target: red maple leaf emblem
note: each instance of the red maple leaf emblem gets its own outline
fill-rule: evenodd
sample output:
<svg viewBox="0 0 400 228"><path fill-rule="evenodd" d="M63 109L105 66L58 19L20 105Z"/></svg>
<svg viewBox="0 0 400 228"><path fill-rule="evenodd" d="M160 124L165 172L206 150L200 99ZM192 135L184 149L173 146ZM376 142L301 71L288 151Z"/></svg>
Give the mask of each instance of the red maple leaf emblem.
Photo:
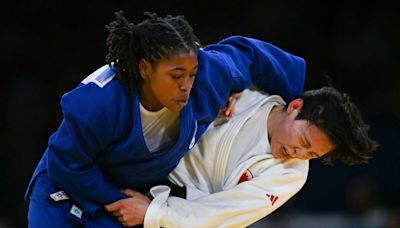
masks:
<svg viewBox="0 0 400 228"><path fill-rule="evenodd" d="M238 182L239 185L241 183L247 181L253 178L253 175L249 169L247 169L241 176Z"/></svg>

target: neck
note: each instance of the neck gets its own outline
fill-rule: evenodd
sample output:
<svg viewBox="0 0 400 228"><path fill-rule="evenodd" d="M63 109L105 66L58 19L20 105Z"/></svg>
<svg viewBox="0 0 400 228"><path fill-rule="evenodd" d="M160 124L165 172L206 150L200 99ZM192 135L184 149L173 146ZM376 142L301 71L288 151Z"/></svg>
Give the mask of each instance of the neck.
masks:
<svg viewBox="0 0 400 228"><path fill-rule="evenodd" d="M164 107L161 103L157 102L153 102L158 100L156 98L151 92L148 91L152 91L144 85L144 82L139 88L139 98L140 102L145 109L152 112L157 111L163 108Z"/></svg>
<svg viewBox="0 0 400 228"><path fill-rule="evenodd" d="M268 116L267 126L268 134L268 139L270 140L272 136L274 131L284 117L284 106L282 105L277 105L273 107L269 115Z"/></svg>

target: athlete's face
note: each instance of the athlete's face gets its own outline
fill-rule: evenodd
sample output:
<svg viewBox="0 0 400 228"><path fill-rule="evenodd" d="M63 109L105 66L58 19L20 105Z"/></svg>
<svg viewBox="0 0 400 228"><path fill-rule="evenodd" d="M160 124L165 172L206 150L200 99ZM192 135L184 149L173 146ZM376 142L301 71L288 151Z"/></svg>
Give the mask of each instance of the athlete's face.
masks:
<svg viewBox="0 0 400 228"><path fill-rule="evenodd" d="M290 103L286 111L285 116L273 132L270 139L271 150L274 157L285 159L288 158L296 158L306 160L321 157L334 149L334 145L325 133L314 125L305 120L296 120L295 118L301 110L302 103L301 98L300 100L301 105L293 107Z"/></svg>
<svg viewBox="0 0 400 228"><path fill-rule="evenodd" d="M192 88L197 70L197 55L194 53L182 53L180 54L171 56L168 58L163 59L159 61L153 66L145 60L142 60L139 65L141 75L143 79L143 82L140 89L140 101L145 108L151 111L155 111L165 107L172 111L177 112L181 110L188 102L190 92Z"/></svg>

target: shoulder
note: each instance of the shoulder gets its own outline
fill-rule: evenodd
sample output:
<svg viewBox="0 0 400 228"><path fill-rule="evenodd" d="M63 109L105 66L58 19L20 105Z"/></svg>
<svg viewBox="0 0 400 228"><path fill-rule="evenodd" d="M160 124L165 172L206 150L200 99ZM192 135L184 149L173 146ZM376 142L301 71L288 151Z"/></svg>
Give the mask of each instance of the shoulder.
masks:
<svg viewBox="0 0 400 228"><path fill-rule="evenodd" d="M208 45L203 48L199 49L199 65L209 65L209 68L223 70L233 75L240 75L244 72L247 72L247 67L254 61L251 57L256 51L262 49L262 41L242 36L232 36L222 40L215 44Z"/></svg>
<svg viewBox="0 0 400 228"><path fill-rule="evenodd" d="M243 39L247 39L247 38L240 36L233 36L226 38L214 44L211 44L207 45L199 50L200 56L205 55L209 57L216 57L230 52L235 51L235 45L241 43Z"/></svg>
<svg viewBox="0 0 400 228"><path fill-rule="evenodd" d="M124 88L115 78L115 70L106 65L105 65L92 73L88 76L74 89L64 94L61 100L61 105L64 111L75 113L76 112L80 113L85 112L104 112L111 113L115 109L114 107L119 105L127 99L127 95Z"/></svg>
<svg viewBox="0 0 400 228"><path fill-rule="evenodd" d="M245 42L260 42L260 40L257 40L257 39L244 36L234 35L235 36L230 36L221 40L216 44L237 44Z"/></svg>
<svg viewBox="0 0 400 228"><path fill-rule="evenodd" d="M243 51L243 49L247 46L256 46L262 44L266 44L265 42L257 39L243 36L239 36L235 35L237 36L232 36L225 38L214 44L208 45L202 49L206 51L220 51L224 52L235 51Z"/></svg>
<svg viewBox="0 0 400 228"><path fill-rule="evenodd" d="M238 64L231 59L239 54L239 50L234 47L229 45L219 44L213 44L206 47L199 49L198 54L199 69L198 74L210 74L214 78L220 78L224 76L236 75L235 70Z"/></svg>

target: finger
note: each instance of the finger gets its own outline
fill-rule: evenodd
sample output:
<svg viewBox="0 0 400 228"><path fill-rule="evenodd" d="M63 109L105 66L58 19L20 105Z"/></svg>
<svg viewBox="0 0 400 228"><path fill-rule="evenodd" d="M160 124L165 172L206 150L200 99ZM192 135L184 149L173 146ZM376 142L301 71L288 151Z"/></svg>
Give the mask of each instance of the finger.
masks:
<svg viewBox="0 0 400 228"><path fill-rule="evenodd" d="M225 114L227 116L231 116L232 112L233 114L233 109L235 105L237 100L235 99L234 99L230 101L226 109Z"/></svg>
<svg viewBox="0 0 400 228"><path fill-rule="evenodd" d="M123 189L121 192L124 194L129 196L132 197L136 196L138 192L135 191L131 189Z"/></svg>
<svg viewBox="0 0 400 228"><path fill-rule="evenodd" d="M118 201L114 202L115 203L108 204L104 206L105 210L109 212L117 210L121 207L121 203L119 199Z"/></svg>
<svg viewBox="0 0 400 228"><path fill-rule="evenodd" d="M112 215L113 213L113 216L118 217L122 215L120 211L121 210L117 210L113 211Z"/></svg>
<svg viewBox="0 0 400 228"><path fill-rule="evenodd" d="M227 109L233 110L232 109L235 105L237 101L236 97L235 99L234 97L229 103Z"/></svg>
<svg viewBox="0 0 400 228"><path fill-rule="evenodd" d="M123 217L121 216L120 216L117 218L119 222L123 223L124 221Z"/></svg>

